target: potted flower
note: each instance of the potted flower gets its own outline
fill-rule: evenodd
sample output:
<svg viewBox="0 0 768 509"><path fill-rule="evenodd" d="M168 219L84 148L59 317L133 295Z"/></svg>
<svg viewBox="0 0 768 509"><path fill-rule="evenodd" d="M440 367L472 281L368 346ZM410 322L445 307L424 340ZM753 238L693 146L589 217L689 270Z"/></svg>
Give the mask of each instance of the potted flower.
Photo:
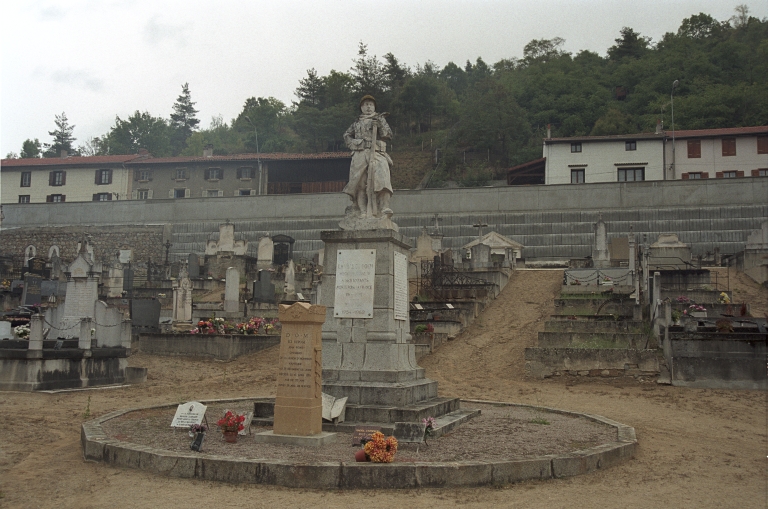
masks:
<svg viewBox="0 0 768 509"><path fill-rule="evenodd" d="M689 306L690 316L695 317L702 318L706 318L707 314L706 313L706 309L703 305L692 304Z"/></svg>
<svg viewBox="0 0 768 509"><path fill-rule="evenodd" d="M244 428L245 415L239 415L229 410L227 410L223 417L217 421L217 425L221 428L226 442L232 443L236 443L239 431L243 430Z"/></svg>
<svg viewBox="0 0 768 509"><path fill-rule="evenodd" d="M398 442L393 436L385 437L380 431L376 431L371 435L371 440L366 443L364 447L365 454L372 462L379 463L389 463L393 461L398 446Z"/></svg>
<svg viewBox="0 0 768 509"><path fill-rule="evenodd" d="M671 314L671 318L674 325L679 325L682 314L680 311L676 310L672 310Z"/></svg>

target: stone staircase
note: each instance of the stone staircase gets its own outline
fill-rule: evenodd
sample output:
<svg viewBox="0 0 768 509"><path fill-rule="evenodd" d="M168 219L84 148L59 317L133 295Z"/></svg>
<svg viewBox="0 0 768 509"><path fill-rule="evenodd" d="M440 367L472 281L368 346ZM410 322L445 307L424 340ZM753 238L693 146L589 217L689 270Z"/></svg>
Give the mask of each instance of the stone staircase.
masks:
<svg viewBox="0 0 768 509"><path fill-rule="evenodd" d="M568 294L564 291L555 302L556 313L545 323L545 330L538 333L538 347L525 348L526 372L536 378L567 375L576 376L611 376L656 377L659 373L658 343L652 332L650 324L640 319L639 307L624 293L614 293L611 289L589 293Z"/></svg>

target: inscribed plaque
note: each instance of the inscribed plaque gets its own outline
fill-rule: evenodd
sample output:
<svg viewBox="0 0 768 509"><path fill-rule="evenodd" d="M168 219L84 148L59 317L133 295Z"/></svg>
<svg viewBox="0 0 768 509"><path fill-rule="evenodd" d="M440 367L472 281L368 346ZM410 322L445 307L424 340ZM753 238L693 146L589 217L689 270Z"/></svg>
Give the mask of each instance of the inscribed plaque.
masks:
<svg viewBox="0 0 768 509"><path fill-rule="evenodd" d="M395 252L394 255L394 320L407 320L408 316L408 302L409 298L408 277L407 270L408 264L406 254Z"/></svg>
<svg viewBox="0 0 768 509"><path fill-rule="evenodd" d="M372 249L361 249L359 250L339 250L337 254L337 262L334 309L334 316L338 318L373 318L374 285L376 250Z"/></svg>
<svg viewBox="0 0 768 509"><path fill-rule="evenodd" d="M171 427L188 427L194 424L201 424L207 408L207 406L197 401L193 401L181 404L180 404L172 421Z"/></svg>

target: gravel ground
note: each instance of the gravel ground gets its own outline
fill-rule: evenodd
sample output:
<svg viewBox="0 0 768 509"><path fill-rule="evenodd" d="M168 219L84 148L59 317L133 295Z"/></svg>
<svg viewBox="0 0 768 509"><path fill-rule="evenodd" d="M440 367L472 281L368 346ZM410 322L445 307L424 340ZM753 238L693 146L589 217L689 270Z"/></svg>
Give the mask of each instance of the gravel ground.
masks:
<svg viewBox="0 0 768 509"><path fill-rule="evenodd" d="M401 443L395 458L395 462L446 462L480 460L489 461L531 457L572 452L617 440L615 428L583 418L521 407L472 404L464 407L481 409L481 415L439 438L428 440L428 446ZM203 453L251 459L289 460L306 463L342 461L353 461L353 456L358 447L352 445L352 433L338 433L332 443L319 447L306 447L255 443L252 434L270 430L272 427L251 427L251 435L240 436L237 444L226 443L215 425L207 434L203 444ZM176 408L143 410L129 413L104 423L103 428L107 436L124 441L176 452L189 452L191 440L186 431L169 427ZM207 407L208 422L213 424L228 407L217 404ZM241 401L231 408L243 414L252 406Z"/></svg>

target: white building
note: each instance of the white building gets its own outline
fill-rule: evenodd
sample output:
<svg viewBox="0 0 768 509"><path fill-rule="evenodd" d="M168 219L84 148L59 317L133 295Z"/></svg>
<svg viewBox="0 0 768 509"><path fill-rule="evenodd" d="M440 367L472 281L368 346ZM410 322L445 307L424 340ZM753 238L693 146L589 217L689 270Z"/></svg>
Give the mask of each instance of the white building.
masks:
<svg viewBox="0 0 768 509"><path fill-rule="evenodd" d="M699 130L684 130L674 132L674 146L671 132L666 132L665 156L668 169L667 179L724 178L731 178L755 176L768 176L768 126Z"/></svg>
<svg viewBox="0 0 768 509"><path fill-rule="evenodd" d="M578 137L545 139L543 154L546 159L545 184L591 183L625 181L654 180L664 180L663 134L651 134L647 134Z"/></svg>
<svg viewBox="0 0 768 509"><path fill-rule="evenodd" d="M52 203L76 201L106 201L130 199L132 181L125 163L148 155L128 155L81 157L77 156L49 158L4 159L0 164L0 176L1 182L0 203Z"/></svg>
<svg viewBox="0 0 768 509"><path fill-rule="evenodd" d="M697 178L730 178L760 176L768 176L768 126L739 128L675 131L673 144L671 131L628 135L571 137L567 138L548 138L544 140L543 155L546 159L545 170L545 184L567 184L653 180L667 180Z"/></svg>

